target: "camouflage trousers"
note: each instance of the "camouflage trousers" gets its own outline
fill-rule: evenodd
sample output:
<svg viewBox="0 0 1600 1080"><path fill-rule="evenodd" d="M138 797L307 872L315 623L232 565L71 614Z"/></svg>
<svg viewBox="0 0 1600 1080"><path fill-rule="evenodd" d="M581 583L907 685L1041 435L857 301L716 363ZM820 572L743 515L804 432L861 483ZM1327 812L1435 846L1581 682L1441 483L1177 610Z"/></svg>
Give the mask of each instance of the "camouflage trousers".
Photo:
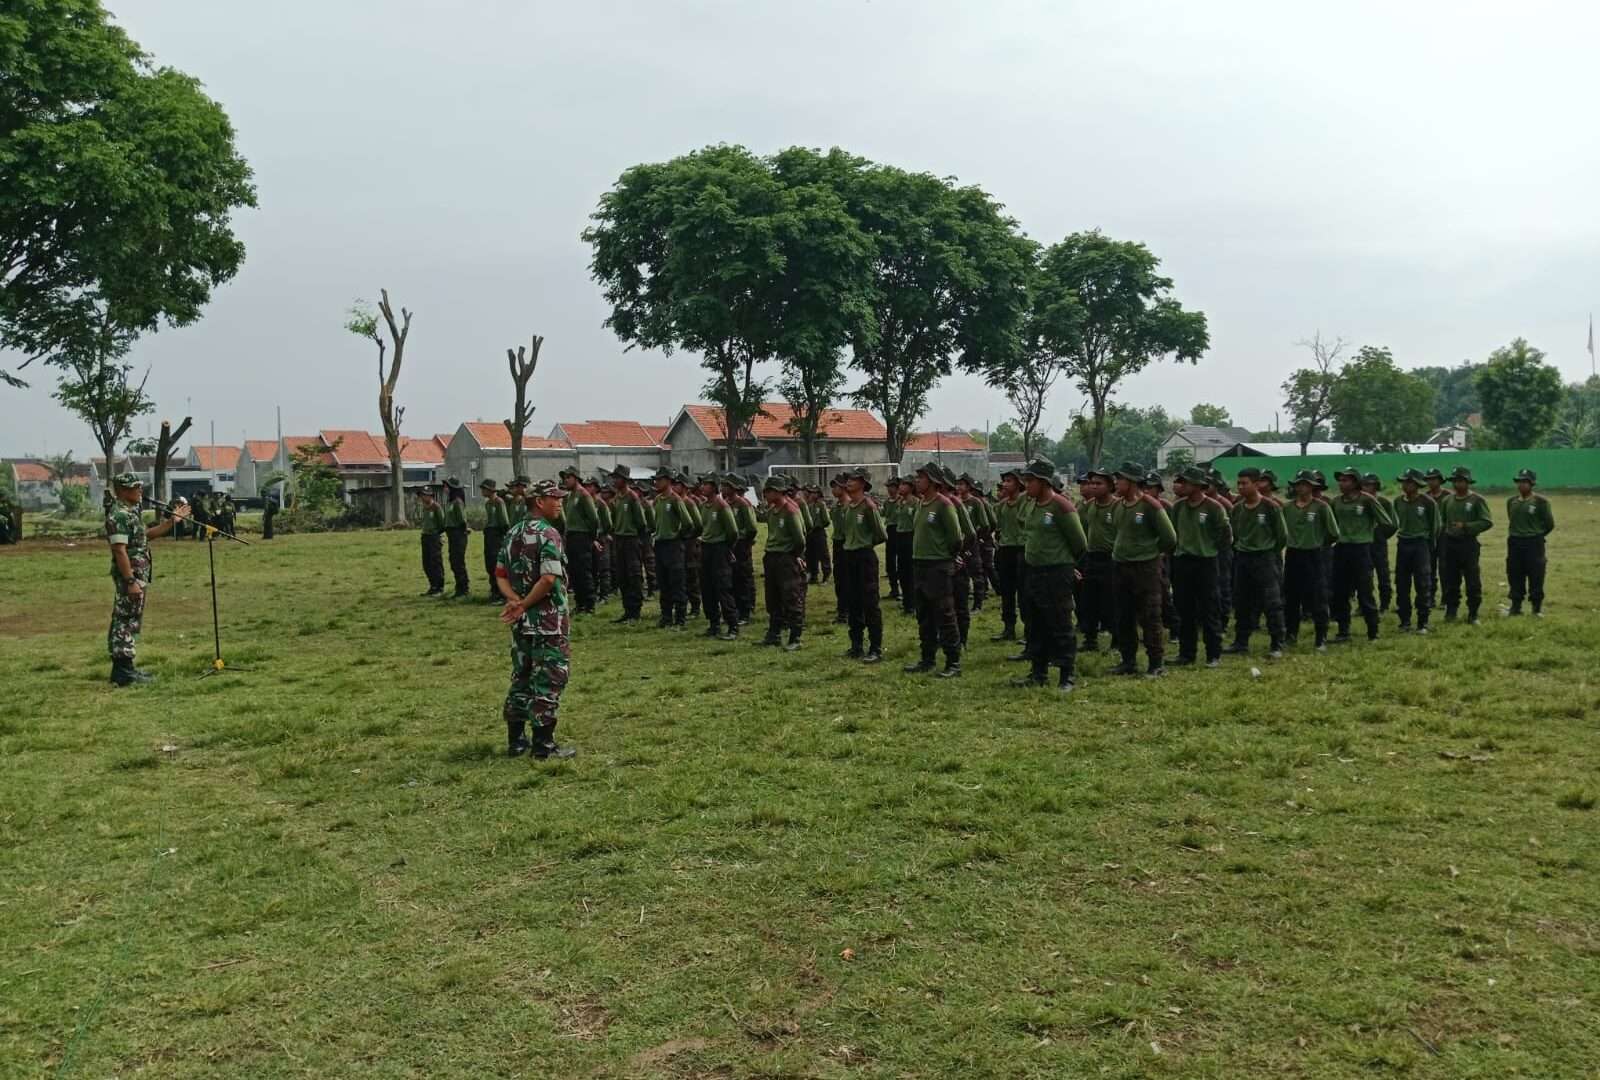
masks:
<svg viewBox="0 0 1600 1080"><path fill-rule="evenodd" d="M142 627L145 596L143 590L138 597L131 597L119 586L115 598L108 636L108 652L114 660L133 660L136 655L138 640ZM148 584L144 584L144 589L148 589Z"/></svg>
<svg viewBox="0 0 1600 1080"><path fill-rule="evenodd" d="M504 718L509 722L526 722L534 726L552 728L556 723L560 697L568 681L570 660L570 643L565 635L532 635L513 633L511 650L512 674L510 686L504 705Z"/></svg>

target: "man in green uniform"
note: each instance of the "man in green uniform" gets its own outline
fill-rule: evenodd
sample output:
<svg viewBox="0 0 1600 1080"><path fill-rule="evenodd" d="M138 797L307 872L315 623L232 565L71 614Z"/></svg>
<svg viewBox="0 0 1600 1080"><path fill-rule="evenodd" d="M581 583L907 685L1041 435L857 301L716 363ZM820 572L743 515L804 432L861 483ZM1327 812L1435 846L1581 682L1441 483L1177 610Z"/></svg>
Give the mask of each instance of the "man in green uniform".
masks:
<svg viewBox="0 0 1600 1080"><path fill-rule="evenodd" d="M731 510L735 522L736 537L732 545L734 598L738 613L737 626L748 625L752 622L756 596L753 551L757 537L757 520L755 510L744 495L750 486L742 477L730 472L721 477L721 494Z"/></svg>
<svg viewBox="0 0 1600 1080"><path fill-rule="evenodd" d="M970 630L971 612L972 578L976 554L976 531L965 504L959 493L959 481L952 469L943 465L938 469L942 492L953 502L962 536L962 541L957 558L952 584L960 647L966 649Z"/></svg>
<svg viewBox="0 0 1600 1080"><path fill-rule="evenodd" d="M1536 473L1524 467L1514 476L1517 493L1507 500L1508 524L1507 571L1510 603L1509 616L1520 616L1525 596L1530 602L1534 616L1542 617L1546 568L1546 538L1555 528L1553 510L1548 498L1534 492Z"/></svg>
<svg viewBox="0 0 1600 1080"><path fill-rule="evenodd" d="M879 590L879 564L876 547L887 540L887 533L878 504L870 495L871 479L866 469L858 467L843 475L845 483L841 492L835 538L843 541L835 566L835 581L841 585L841 597L846 611L851 645L844 656L870 664L878 663L882 659L883 627Z"/></svg>
<svg viewBox="0 0 1600 1080"><path fill-rule="evenodd" d="M582 487L593 501L597 523L592 570L593 588L596 604L608 601L612 593L611 554L611 515L608 501L602 497L602 485L598 477L591 476L582 481Z"/></svg>
<svg viewBox="0 0 1600 1080"><path fill-rule="evenodd" d="M1178 613L1173 597L1171 581L1171 553L1161 555L1160 566L1162 583L1161 594L1163 624L1167 630L1169 637L1175 635L1178 628ZM1146 475L1141 485L1142 490L1147 491L1156 498L1171 518L1173 504L1164 497L1164 480L1158 471L1150 470Z"/></svg>
<svg viewBox="0 0 1600 1080"><path fill-rule="evenodd" d="M906 673L934 672L936 651L942 647L947 662L939 677L955 678L961 674L960 646L955 597L956 562L965 541L954 501L942 492L945 482L940 465L928 462L916 469L914 485L918 497L912 534L912 560L919 630L920 660L905 667Z"/></svg>
<svg viewBox="0 0 1600 1080"><path fill-rule="evenodd" d="M1396 532L1395 525L1379 525L1374 528L1374 539L1372 545L1372 560L1377 586L1377 597L1380 616L1388 611L1392 603L1392 586L1388 540ZM1362 489L1375 498L1388 514L1390 521L1394 519L1393 501L1382 493L1380 480L1376 473L1367 472L1362 475L1361 483Z"/></svg>
<svg viewBox="0 0 1600 1080"><path fill-rule="evenodd" d="M445 527L451 571L454 579L454 599L468 598L470 594L470 584L466 562L467 535L468 529L465 517L465 492L459 480L453 475L444 481L446 490Z"/></svg>
<svg viewBox="0 0 1600 1080"><path fill-rule="evenodd" d="M1441 571L1446 622L1456 619L1465 580L1468 624L1477 625L1482 596L1479 535L1493 527L1489 506L1482 496L1471 490L1473 480L1469 469L1461 465L1451 472L1452 491L1445 495L1441 504L1442 534Z"/></svg>
<svg viewBox="0 0 1600 1080"><path fill-rule="evenodd" d="M1225 651L1231 654L1248 654L1249 637L1263 614L1269 635L1269 654L1273 659L1282 658L1285 630L1278 554L1287 544L1286 526L1282 509L1265 498L1256 486L1261 471L1251 465L1238 471L1236 479L1239 496L1229 516L1233 535L1235 617L1233 642Z"/></svg>
<svg viewBox="0 0 1600 1080"><path fill-rule="evenodd" d="M120 687L152 681L153 677L137 669L135 663L147 588L153 580L153 561L148 541L165 535L188 514L185 507L177 507L173 516L151 528L146 529L141 508L142 482L136 474L129 472L112 477L112 489L116 501L111 512L105 518L105 528L111 554L111 573L116 590L107 642L112 664L110 682Z"/></svg>
<svg viewBox="0 0 1600 1080"><path fill-rule="evenodd" d="M1361 489L1361 473L1354 466L1347 466L1334 473L1341 493L1330 502L1339 526L1339 539L1334 548L1333 586L1331 604L1333 617L1339 629L1333 643L1343 644L1351 642L1351 595L1355 595L1370 641L1378 638L1378 609L1374 595L1371 547L1378 526L1394 526L1392 516L1375 497Z"/></svg>
<svg viewBox="0 0 1600 1080"><path fill-rule="evenodd" d="M654 507L655 522L654 537L655 560L660 610L658 628L683 629L686 625L687 599L683 545L683 535L691 524L684 501L672 487L677 475L670 468L662 467L654 475L655 496Z"/></svg>
<svg viewBox="0 0 1600 1080"><path fill-rule="evenodd" d="M956 477L958 499L970 518L974 529L974 535L969 554L968 569L972 592L971 613L980 613L988 594L989 580L993 567L993 516L977 482L966 472Z"/></svg>
<svg viewBox="0 0 1600 1080"><path fill-rule="evenodd" d="M647 600L657 595L658 587L657 562L654 540L657 532L654 485L634 481L629 488L638 496L643 515L644 525L640 537L640 553L644 577L644 596Z"/></svg>
<svg viewBox="0 0 1600 1080"><path fill-rule="evenodd" d="M804 518L797 502L790 497L788 484L780 477L770 476L763 486L767 535L763 565L768 628L761 646L781 646L790 652L799 650L804 627L806 594L806 565L804 557L807 540ZM781 641L784 628L790 633L788 643Z"/></svg>
<svg viewBox="0 0 1600 1080"><path fill-rule="evenodd" d="M699 539L701 567L702 606L709 623L706 636L729 642L737 639L739 620L734 584L734 547L738 534L737 522L731 506L718 490L718 478L714 473L698 477L697 495L702 523Z"/></svg>
<svg viewBox="0 0 1600 1080"><path fill-rule="evenodd" d="M527 489L531 482L530 478L524 475L517 475L509 482L505 498L507 511L509 518L508 528L515 528L527 520L528 514L526 499Z"/></svg>
<svg viewBox="0 0 1600 1080"><path fill-rule="evenodd" d="M564 523L564 545L567 556L572 596L577 614L594 614L596 600L593 575L594 556L600 526L599 517L593 498L580 482L577 468L568 466L559 472L560 484L564 490L562 516Z"/></svg>
<svg viewBox="0 0 1600 1080"><path fill-rule="evenodd" d="M1094 466L1085 473L1082 488L1088 497L1078 508L1088 544L1088 551L1082 561L1078 611L1082 651L1098 652L1098 635L1103 631L1109 636L1113 649L1120 650L1117 639L1116 596L1116 567L1112 556L1117 530L1117 501L1113 487L1114 479L1110 471Z"/></svg>
<svg viewBox="0 0 1600 1080"><path fill-rule="evenodd" d="M1116 643L1121 653L1121 662L1111 674L1138 675L1134 655L1141 633L1147 658L1147 678L1165 676L1160 556L1176 547L1176 534L1161 501L1140 488L1147 471L1137 463L1125 462L1114 474L1116 531L1112 554L1116 575Z"/></svg>
<svg viewBox="0 0 1600 1080"><path fill-rule="evenodd" d="M917 616L918 605L913 552L915 523L919 513L920 504L913 475L896 478L895 487L897 495L895 520L896 526L895 540L898 548L896 558L900 579L899 591L903 616Z"/></svg>
<svg viewBox="0 0 1600 1080"><path fill-rule="evenodd" d="M495 574L501 546L510 527L510 520L504 499L499 495L497 481L487 477L479 486L485 505L485 525L483 531L483 562L489 589L489 603L500 602Z"/></svg>
<svg viewBox="0 0 1600 1080"><path fill-rule="evenodd" d="M1315 633L1314 646L1319 653L1326 650L1329 610L1324 555L1339 539L1338 521L1327 501L1316 497L1316 478L1311 470L1301 469L1292 483L1294 498L1282 508L1287 540L1284 563L1283 584L1286 645L1296 644L1303 613L1310 613Z"/></svg>
<svg viewBox="0 0 1600 1080"><path fill-rule="evenodd" d="M1218 607L1219 633L1225 634L1234 613L1233 586L1234 580L1234 553L1231 541L1218 549ZM1207 470L1207 495L1215 500L1231 515L1234 503L1234 493L1221 472L1214 467Z"/></svg>
<svg viewBox="0 0 1600 1080"><path fill-rule="evenodd" d="M510 757L529 751L539 760L571 758L575 751L554 741L560 697L568 682L570 667L570 616L566 554L557 523L561 515L562 491L554 482L544 480L532 485L528 493L530 515L510 534L497 562L496 581L505 603L500 620L512 628L512 676L503 708ZM526 729L531 727L531 738L523 738Z"/></svg>
<svg viewBox="0 0 1600 1080"><path fill-rule="evenodd" d="M1085 555L1088 545L1075 505L1052 485L1057 478L1052 463L1039 458L1030 464L1023 474L1029 505L1023 520L1026 602L1030 617L1027 651L1030 659L1030 673L1014 681L1014 685L1045 686L1051 665L1058 669L1058 692L1071 693L1075 684L1076 636L1072 622L1076 562Z"/></svg>
<svg viewBox="0 0 1600 1080"><path fill-rule="evenodd" d="M681 500L684 518L680 534L684 555L684 583L689 618L700 617L703 592L701 573L702 567L702 546L700 536L704 524L700 500L690 477L685 471L678 470L673 478L673 492Z"/></svg>
<svg viewBox="0 0 1600 1080"><path fill-rule="evenodd" d="M628 466L619 464L611 476L614 494L611 506L613 539L616 545L617 555L614 567L622 600L623 612L614 622L621 624L638 622L641 617L643 597L643 572L640 546L647 534L644 509L638 494L630 485L630 472Z"/></svg>
<svg viewBox="0 0 1600 1080"><path fill-rule="evenodd" d="M0 544L16 544L20 538L20 530L17 528L13 505L7 492L0 489Z"/></svg>
<svg viewBox="0 0 1600 1080"><path fill-rule="evenodd" d="M1394 581L1396 608L1401 632L1411 632L1414 595L1417 633L1426 634L1433 601L1432 553L1437 543L1442 524L1437 503L1421 490L1424 476L1415 468L1409 468L1398 478L1402 492L1391 504L1398 538L1394 563Z"/></svg>
<svg viewBox="0 0 1600 1080"><path fill-rule="evenodd" d="M884 547L884 572L889 584L889 592L885 599L900 601L901 597L897 542L899 518L899 486L896 479L892 478L886 483L884 495L879 507L885 524L887 537Z"/></svg>
<svg viewBox="0 0 1600 1080"><path fill-rule="evenodd" d="M1016 641L1019 586L1024 560L1026 538L1023 526L1024 498L1022 473L1014 468L1002 472L1000 494L993 507L997 545L996 560L997 590L1000 594L1002 629L991 640L997 642Z"/></svg>
<svg viewBox="0 0 1600 1080"><path fill-rule="evenodd" d="M1423 474L1425 486L1424 493L1442 510L1445 497L1448 493L1444 487L1444 475L1438 467L1427 469ZM1440 560L1443 541L1443 525L1441 516L1441 530L1439 538L1435 543L1431 554L1435 607L1437 603L1441 581L1440 572Z"/></svg>
<svg viewBox="0 0 1600 1080"><path fill-rule="evenodd" d="M421 511L420 520L422 564L429 586L424 596L442 599L444 588L444 567L442 553L442 539L445 529L444 509L440 506L431 487L423 487L418 494Z"/></svg>
<svg viewBox="0 0 1600 1080"><path fill-rule="evenodd" d="M1218 615L1217 550L1232 537L1229 516L1220 503L1206 495L1209 477L1203 468L1191 465L1182 470L1173 481L1177 499L1170 514L1177 542L1171 557L1171 583L1178 616L1178 654L1173 666L1186 666L1196 663L1198 649L1203 639L1207 668L1219 667L1222 648Z"/></svg>
<svg viewBox="0 0 1600 1080"><path fill-rule="evenodd" d="M828 525L831 541L831 561L836 608L835 621L840 624L848 624L848 609L840 565L845 539L841 531L847 498L847 475L841 472L832 477L829 484L831 499L827 506Z"/></svg>

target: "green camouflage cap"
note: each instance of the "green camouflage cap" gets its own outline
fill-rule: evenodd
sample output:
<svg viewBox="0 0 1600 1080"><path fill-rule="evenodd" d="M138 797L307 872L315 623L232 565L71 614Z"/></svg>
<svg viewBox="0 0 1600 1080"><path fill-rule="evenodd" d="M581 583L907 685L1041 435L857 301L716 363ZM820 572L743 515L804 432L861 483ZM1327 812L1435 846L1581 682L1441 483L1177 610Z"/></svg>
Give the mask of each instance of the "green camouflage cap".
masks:
<svg viewBox="0 0 1600 1080"><path fill-rule="evenodd" d="M777 475L773 475L768 477L762 486L762 491L774 491L787 493L789 489L789 485L785 482L785 478Z"/></svg>
<svg viewBox="0 0 1600 1080"><path fill-rule="evenodd" d="M1352 465L1348 465L1337 470L1334 474L1336 480L1348 477L1359 482L1361 479L1361 474L1359 470Z"/></svg>
<svg viewBox="0 0 1600 1080"><path fill-rule="evenodd" d="M1360 480L1364 484L1371 484L1377 486L1382 486L1377 473L1369 471L1361 474Z"/></svg>
<svg viewBox="0 0 1600 1080"><path fill-rule="evenodd" d="M532 480L526 475L518 474L510 483L509 487L526 487Z"/></svg>
<svg viewBox="0 0 1600 1080"><path fill-rule="evenodd" d="M1113 473L1102 467L1097 466L1089 469L1083 474L1085 479L1100 479L1108 481L1114 479Z"/></svg>
<svg viewBox="0 0 1600 1080"><path fill-rule="evenodd" d="M1445 478L1442 472L1438 467L1434 467L1427 470L1423 475L1425 480L1437 479L1442 481Z"/></svg>
<svg viewBox="0 0 1600 1080"><path fill-rule="evenodd" d="M1294 476L1292 483L1296 484L1304 483L1316 487L1318 482L1313 470L1303 468L1297 471Z"/></svg>
<svg viewBox="0 0 1600 1080"><path fill-rule="evenodd" d="M1040 458L1028 464L1020 474L1020 476L1041 479L1047 482L1052 481L1056 475L1054 464L1046 459ZM1013 471L1012 475L1019 475Z"/></svg>
<svg viewBox="0 0 1600 1080"><path fill-rule="evenodd" d="M1137 462L1125 461L1113 473L1114 478L1126 479L1138 484L1144 481L1147 470Z"/></svg>
<svg viewBox="0 0 1600 1080"><path fill-rule="evenodd" d="M560 498L565 494L553 480L543 479L532 484L527 492L526 497L530 499L545 498Z"/></svg>
<svg viewBox="0 0 1600 1080"><path fill-rule="evenodd" d="M568 466L561 469L558 474L561 477L571 476L575 478L579 478L579 472L575 466Z"/></svg>
<svg viewBox="0 0 1600 1080"><path fill-rule="evenodd" d="M115 475L112 480L113 486L120 489L129 489L142 486L142 479L134 472L124 472Z"/></svg>
<svg viewBox="0 0 1600 1080"><path fill-rule="evenodd" d="M1184 468L1176 477L1186 483L1203 487L1209 483L1209 475L1206 470L1198 466L1192 465Z"/></svg>
<svg viewBox="0 0 1600 1080"><path fill-rule="evenodd" d="M1278 478L1276 472L1269 468L1261 469L1261 479L1268 481L1271 485L1276 486L1278 482Z"/></svg>
<svg viewBox="0 0 1600 1080"><path fill-rule="evenodd" d="M1320 469L1312 469L1312 483L1319 489L1326 489L1328 486L1324 475Z"/></svg>
<svg viewBox="0 0 1600 1080"><path fill-rule="evenodd" d="M492 478L486 478L479 485L481 490L486 490L492 492L497 489L497 482Z"/></svg>
<svg viewBox="0 0 1600 1080"><path fill-rule="evenodd" d="M1141 482L1142 486L1151 487L1159 491L1164 490L1164 482L1159 472L1153 471L1149 471L1145 476Z"/></svg>
<svg viewBox="0 0 1600 1080"><path fill-rule="evenodd" d="M864 490L872 490L872 482L870 474L866 468L859 466L839 475L840 482L846 482L852 479L860 480L864 486Z"/></svg>

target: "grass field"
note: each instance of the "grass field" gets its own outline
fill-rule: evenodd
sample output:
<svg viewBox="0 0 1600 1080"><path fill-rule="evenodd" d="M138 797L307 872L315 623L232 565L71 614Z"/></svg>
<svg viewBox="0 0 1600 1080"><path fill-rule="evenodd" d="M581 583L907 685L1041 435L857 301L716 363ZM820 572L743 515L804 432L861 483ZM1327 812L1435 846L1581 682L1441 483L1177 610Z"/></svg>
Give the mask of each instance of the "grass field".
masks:
<svg viewBox="0 0 1600 1080"><path fill-rule="evenodd" d="M715 1077L1592 1077L1600 1074L1600 689L1596 677L1600 503L1558 495L1548 618L1501 620L1503 521L1485 548L1486 624L1400 638L1313 655L1176 674L1161 682L1099 678L1109 659L1088 657L1074 698L1009 689L992 610L976 618L966 674L956 685L901 675L915 628L891 613L889 662L874 670L839 660L830 589L813 591L806 649L796 655L593 621L579 623L561 733L581 754L554 766L501 757L507 637L487 606L423 601L414 533L315 534L218 552L226 659L251 670L198 681L212 648L204 546L160 540L141 662L161 676L155 687L113 692L103 648L111 592L103 544L35 540L0 555L0 1075Z"/></svg>

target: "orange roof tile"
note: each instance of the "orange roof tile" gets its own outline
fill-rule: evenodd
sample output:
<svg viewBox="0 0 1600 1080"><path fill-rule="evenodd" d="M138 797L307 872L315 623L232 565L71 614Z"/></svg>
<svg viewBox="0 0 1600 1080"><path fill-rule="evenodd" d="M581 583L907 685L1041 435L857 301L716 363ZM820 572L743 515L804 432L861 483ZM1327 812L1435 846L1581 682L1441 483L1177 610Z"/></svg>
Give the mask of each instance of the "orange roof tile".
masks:
<svg viewBox="0 0 1600 1080"><path fill-rule="evenodd" d="M388 463L387 451L382 442L366 431L325 429L319 433L324 444L331 448L336 441L340 444L337 449L331 450L332 460L337 465L347 467L381 465Z"/></svg>
<svg viewBox="0 0 1600 1080"><path fill-rule="evenodd" d="M246 440L245 449L252 461L265 461L270 460L276 456L278 444L275 440Z"/></svg>
<svg viewBox="0 0 1600 1080"><path fill-rule="evenodd" d="M41 464L30 462L20 462L14 464L15 478L18 482L47 482L51 480L52 476L49 468Z"/></svg>
<svg viewBox="0 0 1600 1080"><path fill-rule="evenodd" d="M240 446L208 446L192 445L191 449L195 454L199 469L220 471L236 468L240 454Z"/></svg>
<svg viewBox="0 0 1600 1080"><path fill-rule="evenodd" d="M670 428L666 425L649 425L647 424L642 426L649 437L658 445L666 446L665 439L667 433Z"/></svg>
<svg viewBox="0 0 1600 1080"><path fill-rule="evenodd" d="M433 438L415 439L401 436L401 457L403 463L424 464L442 464L444 460L444 450ZM385 448L385 461L387 461L387 452Z"/></svg>
<svg viewBox="0 0 1600 1080"><path fill-rule="evenodd" d="M433 435L434 440L440 445L441 449L447 450L453 437L453 433L442 433Z"/></svg>
<svg viewBox="0 0 1600 1080"><path fill-rule="evenodd" d="M958 452L967 451L981 451L985 449L984 444L973 438L968 432L957 430L946 432L937 432L915 433L906 441L905 450Z"/></svg>
<svg viewBox="0 0 1600 1080"><path fill-rule="evenodd" d="M654 448L660 446L660 439L649 432L646 426L634 421L591 420L583 423L561 423L556 429L572 446L600 446Z"/></svg>
<svg viewBox="0 0 1600 1080"><path fill-rule="evenodd" d="M825 438L847 441L885 441L888 433L881 422L868 411L857 409L831 409L824 413L818 432ZM792 419L794 412L788 403L763 403L752 425L754 437L765 440L787 440L797 438L785 425ZM723 409L713 406L697 404L684 406L684 410L710 439L726 439Z"/></svg>
<svg viewBox="0 0 1600 1080"><path fill-rule="evenodd" d="M468 422L463 425L481 449L510 451L511 447L511 437L503 423L477 422ZM566 441L530 435L525 433L522 440L522 449L529 450L571 449Z"/></svg>

